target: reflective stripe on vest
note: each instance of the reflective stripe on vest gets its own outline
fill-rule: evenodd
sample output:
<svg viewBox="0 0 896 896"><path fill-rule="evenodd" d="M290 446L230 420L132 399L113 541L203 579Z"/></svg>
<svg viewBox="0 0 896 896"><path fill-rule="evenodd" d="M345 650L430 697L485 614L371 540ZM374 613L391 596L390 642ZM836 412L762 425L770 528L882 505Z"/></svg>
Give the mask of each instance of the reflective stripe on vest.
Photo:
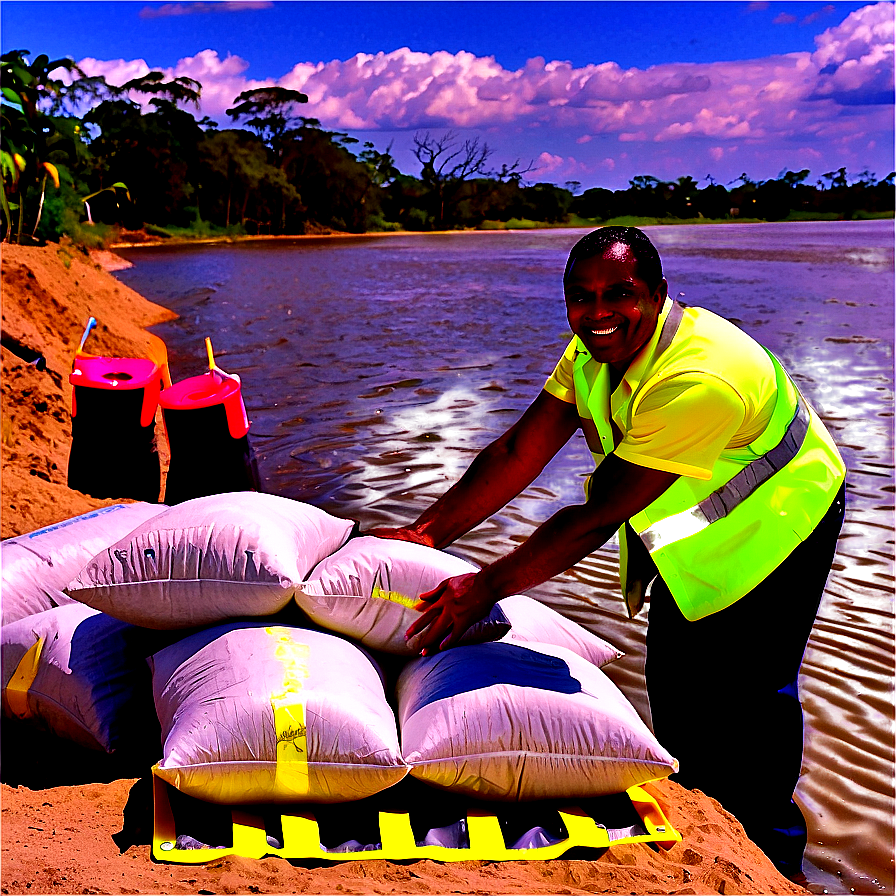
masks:
<svg viewBox="0 0 896 896"><path fill-rule="evenodd" d="M657 522L639 533L644 544L651 553L679 540L693 535L726 516L764 483L796 457L805 439L810 423L809 411L801 395L797 391L797 405L792 419L780 442L765 454L753 461L726 483L694 506ZM778 396L784 396L783 369L770 352L775 367Z"/></svg>
<svg viewBox="0 0 896 896"><path fill-rule="evenodd" d="M703 483L680 476L663 495L630 520L684 616L693 621L726 608L756 587L811 533L829 507L844 479L845 468L836 447L820 420L794 387L796 409L787 400L789 380L777 359L769 352L775 370L778 401L766 429L750 446L757 456L745 466L732 470L733 464L720 458L714 467L712 480ZM628 602L628 572L622 584Z"/></svg>

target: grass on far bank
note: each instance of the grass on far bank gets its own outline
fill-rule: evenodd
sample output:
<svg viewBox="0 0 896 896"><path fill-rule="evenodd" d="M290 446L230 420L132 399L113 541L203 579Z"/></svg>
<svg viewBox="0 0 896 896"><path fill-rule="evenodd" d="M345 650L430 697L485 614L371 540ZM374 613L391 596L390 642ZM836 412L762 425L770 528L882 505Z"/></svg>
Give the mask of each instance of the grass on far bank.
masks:
<svg viewBox="0 0 896 896"><path fill-rule="evenodd" d="M115 225L70 220L65 222L65 232L75 245L88 249L112 248L116 245L163 242L179 243L211 240L220 241L238 241L249 236L241 225L221 227L197 218L189 227L146 224L140 231L127 231ZM545 222L522 218L512 218L506 221L484 220L478 228L464 228L470 230L528 230L562 228L596 228L604 226L626 226L643 227L661 225L678 225L762 223L765 219L744 217L708 218L664 218L628 215L605 219L591 219L569 214L564 222ZM780 220L784 222L841 220L843 216L836 213L794 212ZM894 219L894 211L868 212L859 210L854 213L852 220ZM402 232L399 224L378 220L370 233ZM320 234L333 233L330 228L319 228ZM419 231L405 231L412 234Z"/></svg>

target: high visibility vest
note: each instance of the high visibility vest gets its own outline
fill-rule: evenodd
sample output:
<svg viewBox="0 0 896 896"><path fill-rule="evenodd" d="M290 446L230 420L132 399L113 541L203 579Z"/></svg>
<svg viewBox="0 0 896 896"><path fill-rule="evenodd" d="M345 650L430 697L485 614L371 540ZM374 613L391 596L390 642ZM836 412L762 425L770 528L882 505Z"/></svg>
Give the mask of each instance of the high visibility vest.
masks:
<svg viewBox="0 0 896 896"><path fill-rule="evenodd" d="M694 621L726 608L757 586L813 531L831 505L845 477L845 467L837 449L820 419L796 388L777 359L766 349L774 366L778 400L764 432L748 446L755 458L745 465L721 456L715 463L709 481L681 475L656 501L630 519L629 525L620 530L620 579L631 614L643 598L644 575L632 575L644 547L686 618ZM606 388L600 375L586 377L584 366L591 358L585 352L575 362L573 376L579 413L587 412L586 427L593 423L605 455L614 450ZM683 314L677 302L667 315L655 352L657 356L671 345ZM629 544L630 528L640 537L640 544ZM788 400L788 382L796 396L795 405Z"/></svg>

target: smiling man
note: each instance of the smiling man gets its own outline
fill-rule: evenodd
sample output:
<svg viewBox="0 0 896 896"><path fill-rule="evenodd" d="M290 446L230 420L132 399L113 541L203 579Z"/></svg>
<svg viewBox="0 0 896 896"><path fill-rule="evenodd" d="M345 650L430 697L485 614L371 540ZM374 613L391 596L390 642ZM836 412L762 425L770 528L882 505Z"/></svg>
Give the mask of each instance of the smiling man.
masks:
<svg viewBox="0 0 896 896"><path fill-rule="evenodd" d="M561 509L512 552L475 573L449 579L420 599L420 617L408 631L428 652L448 648L499 599L537 585L574 565L619 531L621 585L631 615L637 612L650 588L646 675L655 734L680 761L679 782L718 798L786 875L799 879L807 826L792 797L802 762L802 714L797 688L799 667L833 559L844 512L844 465L828 432L774 356L731 323L702 308L686 308L668 298L660 257L646 235L634 228L606 227L588 234L572 248L564 276L567 315L574 336L544 388L517 423L479 454L459 482L409 526L369 533L443 547L481 522L525 489L580 427L597 465L586 486L586 502Z"/></svg>

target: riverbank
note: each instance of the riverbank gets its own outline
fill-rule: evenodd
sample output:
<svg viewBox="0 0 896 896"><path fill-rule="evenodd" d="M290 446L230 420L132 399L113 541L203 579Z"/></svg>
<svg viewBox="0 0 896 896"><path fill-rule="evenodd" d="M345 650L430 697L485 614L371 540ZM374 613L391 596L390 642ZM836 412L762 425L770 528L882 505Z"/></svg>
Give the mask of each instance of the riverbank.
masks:
<svg viewBox="0 0 896 896"><path fill-rule="evenodd" d="M494 894L675 893L799 894L807 891L781 877L732 816L707 796L666 781L648 786L684 840L666 852L643 844L615 846L592 861L559 859L547 862L347 862L328 867L304 867L273 858L256 861L228 857L199 867L153 864L149 850L152 826L151 803L142 770L124 769L102 755L87 755L68 744L32 738L25 728L4 724L0 801L3 812L0 887L3 893L337 893L490 893ZM144 328L174 316L121 284L106 269L124 261L111 253L91 258L69 246L25 247L2 246L3 331L19 345L47 359L42 371L5 346L2 350L2 537L20 534L107 504L66 488L66 465L71 436L68 373L87 316L100 321L88 347L96 354L140 355L147 342Z"/></svg>
<svg viewBox="0 0 896 896"><path fill-rule="evenodd" d="M417 231L395 230L354 233L323 228L304 234L229 234L211 235L179 231L167 236L161 235L161 228L137 231L121 231L108 242L107 250L163 245L223 244L247 241L280 240L306 240L340 238L406 236L410 234L430 234L434 235L507 231L524 231L542 229L594 229L604 226L695 226L725 224L752 224L765 223L763 219L743 217L718 219L701 217L688 219L626 216L605 221L575 218L563 223L552 223L523 219L513 219L509 221L484 221L480 227L441 231ZM801 214L785 218L784 222L830 221L841 219L834 215L812 215ZM860 217L867 220L893 218L893 212L871 214L867 212Z"/></svg>

